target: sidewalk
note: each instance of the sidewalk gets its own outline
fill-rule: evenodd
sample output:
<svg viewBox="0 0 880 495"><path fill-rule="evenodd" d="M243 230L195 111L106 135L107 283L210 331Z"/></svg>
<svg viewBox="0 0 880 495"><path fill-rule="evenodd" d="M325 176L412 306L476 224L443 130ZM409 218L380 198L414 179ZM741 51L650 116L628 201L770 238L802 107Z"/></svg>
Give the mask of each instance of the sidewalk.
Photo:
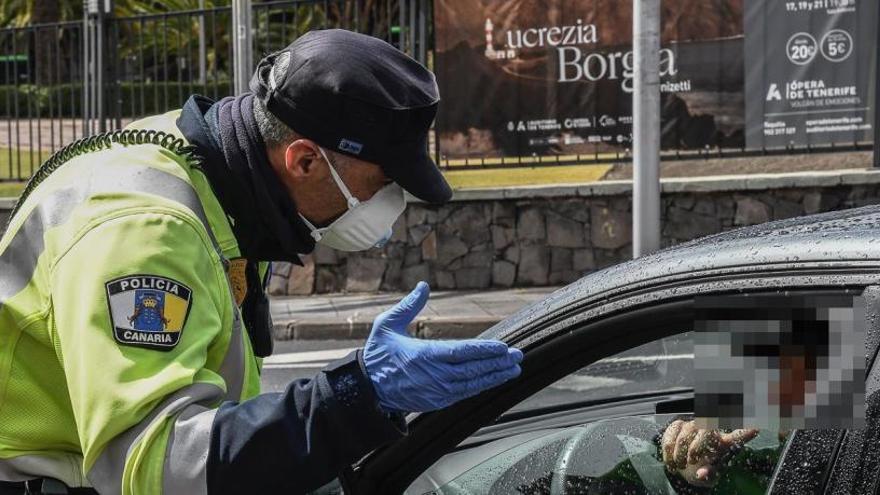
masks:
<svg viewBox="0 0 880 495"><path fill-rule="evenodd" d="M362 339L367 337L375 317L398 302L405 294L384 293L380 294L336 294L293 297L272 297L270 304L276 340L329 340ZM537 288L482 291L441 291L433 292L426 307L409 329L412 334L424 338L449 338L472 337L526 306L542 300L557 288Z"/></svg>

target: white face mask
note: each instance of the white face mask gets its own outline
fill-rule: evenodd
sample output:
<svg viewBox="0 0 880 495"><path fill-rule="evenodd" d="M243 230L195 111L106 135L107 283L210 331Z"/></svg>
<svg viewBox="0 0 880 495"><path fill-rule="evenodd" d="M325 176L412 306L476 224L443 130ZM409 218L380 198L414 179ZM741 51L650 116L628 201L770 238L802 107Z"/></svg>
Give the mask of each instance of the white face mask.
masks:
<svg viewBox="0 0 880 495"><path fill-rule="evenodd" d="M393 224L406 208L403 189L395 183L384 186L368 200L362 202L352 195L333 166L323 149L319 147L320 152L327 162L333 179L347 201L348 211L326 227L317 228L310 221L300 214L301 218L309 228L316 242L341 251L360 251L383 246L391 237Z"/></svg>

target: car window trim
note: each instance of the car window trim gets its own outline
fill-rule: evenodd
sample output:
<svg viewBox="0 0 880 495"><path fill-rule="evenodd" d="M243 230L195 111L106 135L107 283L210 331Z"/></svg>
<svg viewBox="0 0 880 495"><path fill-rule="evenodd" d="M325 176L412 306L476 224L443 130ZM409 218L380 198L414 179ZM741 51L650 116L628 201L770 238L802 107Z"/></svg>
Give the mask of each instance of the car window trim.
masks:
<svg viewBox="0 0 880 495"><path fill-rule="evenodd" d="M759 273L752 270L706 270L692 273L690 277L685 277L680 274L616 288L610 291L590 295L581 301L556 308L553 313L533 319L518 329L510 330L505 326L516 323L516 319L502 321L480 336L486 338L497 338L520 345L524 343L529 345L538 340L541 334L563 325L582 314L590 313L592 318L598 319L606 315L606 309L621 305L627 309L707 291L717 295L744 290L751 292L757 291L756 287L734 288L739 284L762 280L768 290L773 288L797 290L804 288L819 290L823 285L831 290L846 287L862 290L869 286L876 285L880 270L876 264L865 266L850 261L846 266L835 266L831 263L796 265L791 264L775 265ZM830 280L836 277L844 277L852 280L845 282L816 283L817 280ZM717 286L728 284L731 289L719 289ZM738 268L756 268L750 264Z"/></svg>

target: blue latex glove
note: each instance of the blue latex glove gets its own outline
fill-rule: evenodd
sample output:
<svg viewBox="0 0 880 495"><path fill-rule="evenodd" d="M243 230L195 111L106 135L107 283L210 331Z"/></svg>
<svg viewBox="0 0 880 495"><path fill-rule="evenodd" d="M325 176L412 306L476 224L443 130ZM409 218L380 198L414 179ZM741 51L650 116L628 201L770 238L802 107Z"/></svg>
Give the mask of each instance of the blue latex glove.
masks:
<svg viewBox="0 0 880 495"><path fill-rule="evenodd" d="M407 331L407 327L423 308L428 300L430 290L426 283L420 282L415 289L395 306L378 316L374 322L371 333L364 348L363 357L367 373L373 384L381 407L387 412L424 412L437 410L501 384L518 376L523 355L519 349L509 348L504 342L488 340L434 341L412 338Z"/></svg>

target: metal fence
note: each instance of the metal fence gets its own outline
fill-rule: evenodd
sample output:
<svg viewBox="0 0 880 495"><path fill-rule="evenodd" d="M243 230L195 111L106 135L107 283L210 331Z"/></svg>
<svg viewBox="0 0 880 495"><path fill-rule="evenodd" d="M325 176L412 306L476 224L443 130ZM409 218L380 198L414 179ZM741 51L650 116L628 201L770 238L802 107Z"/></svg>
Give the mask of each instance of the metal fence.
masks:
<svg viewBox="0 0 880 495"><path fill-rule="evenodd" d="M137 118L180 108L191 93L217 98L233 94L233 43L232 8L228 6L130 17L115 17L97 12L80 22L67 22L0 29L0 181L26 181L41 162L65 144L89 134L123 127ZM251 10L252 60L257 61L263 56L281 48L308 30L337 27L359 31L387 40L424 63L430 63L430 6L428 0L290 0L254 3Z"/></svg>
<svg viewBox="0 0 880 495"><path fill-rule="evenodd" d="M0 29L0 182L26 180L53 151L83 136L125 126L134 119L179 108L190 94L199 93L216 99L233 93L235 83L233 9L229 6L119 18L100 12L89 14L81 21ZM391 43L432 68L433 64L433 8L430 0L285 0L254 3L249 10L251 65L261 57L288 44L307 30L338 27L374 35ZM593 163L629 162L632 158L629 150L610 151L596 147L595 152L564 155L453 159L442 156L432 132L432 147L442 167L494 168ZM664 151L662 160L679 160L874 149L872 142L854 142L805 148L747 149L743 146L723 146L687 151Z"/></svg>

